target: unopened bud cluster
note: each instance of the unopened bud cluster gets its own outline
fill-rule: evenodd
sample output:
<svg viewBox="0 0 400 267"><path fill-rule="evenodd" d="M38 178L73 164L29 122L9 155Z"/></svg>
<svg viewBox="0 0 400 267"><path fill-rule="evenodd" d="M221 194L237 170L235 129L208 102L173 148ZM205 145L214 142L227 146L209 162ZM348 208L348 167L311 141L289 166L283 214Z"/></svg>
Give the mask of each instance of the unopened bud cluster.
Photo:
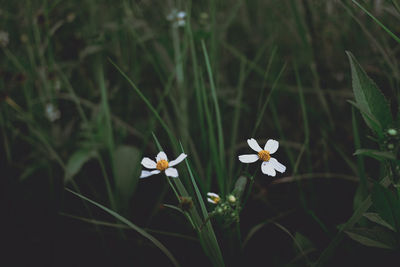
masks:
<svg viewBox="0 0 400 267"><path fill-rule="evenodd" d="M239 220L239 207L240 209L239 201L236 196L232 195L234 194L228 194L225 199L220 201L214 210L215 215L219 215L222 216L226 225L229 225L234 222L238 222Z"/></svg>
<svg viewBox="0 0 400 267"><path fill-rule="evenodd" d="M397 153L400 141L400 133L398 129L392 128L390 128L386 130L384 134L385 136L384 145L385 149L392 152L397 156Z"/></svg>

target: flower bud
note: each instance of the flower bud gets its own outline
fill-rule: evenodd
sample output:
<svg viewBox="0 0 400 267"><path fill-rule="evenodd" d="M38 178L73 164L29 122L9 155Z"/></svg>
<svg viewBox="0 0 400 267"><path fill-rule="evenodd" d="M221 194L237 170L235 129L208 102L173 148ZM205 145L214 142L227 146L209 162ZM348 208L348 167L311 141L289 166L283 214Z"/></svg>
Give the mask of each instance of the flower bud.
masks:
<svg viewBox="0 0 400 267"><path fill-rule="evenodd" d="M193 206L193 202L191 197L185 197L181 196L180 199L180 205L179 203L180 208L184 211L189 211Z"/></svg>
<svg viewBox="0 0 400 267"><path fill-rule="evenodd" d="M234 203L236 202L236 197L233 195L228 195L227 199L228 199L229 202L233 204Z"/></svg>
<svg viewBox="0 0 400 267"><path fill-rule="evenodd" d="M396 136L397 134L397 130L392 128L391 128L387 130L387 133L392 136Z"/></svg>

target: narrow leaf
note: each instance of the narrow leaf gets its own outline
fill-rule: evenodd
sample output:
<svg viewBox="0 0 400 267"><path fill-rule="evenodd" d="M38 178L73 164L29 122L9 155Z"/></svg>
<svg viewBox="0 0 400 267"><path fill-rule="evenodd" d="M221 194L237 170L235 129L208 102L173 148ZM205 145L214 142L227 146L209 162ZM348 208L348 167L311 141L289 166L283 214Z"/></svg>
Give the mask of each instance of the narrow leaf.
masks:
<svg viewBox="0 0 400 267"><path fill-rule="evenodd" d="M364 213L366 214L362 215L371 221L387 228L393 231L395 231L395 229L389 224L384 220L382 219L378 213L374 213L370 212L368 213Z"/></svg>
<svg viewBox="0 0 400 267"><path fill-rule="evenodd" d="M391 232L383 228L377 227L372 229L362 228L354 228L345 232L350 238L366 246L381 248L388 249L396 249L397 245L396 239Z"/></svg>
<svg viewBox="0 0 400 267"><path fill-rule="evenodd" d="M371 157L381 161L386 160L392 160L396 159L396 157L392 152L375 150L371 149L357 149L353 155L363 155Z"/></svg>
<svg viewBox="0 0 400 267"><path fill-rule="evenodd" d="M149 234L145 231L122 216L108 208L88 198L67 188L65 188L65 190L77 196L82 199L87 201L103 210L114 217L127 225L144 237L148 239L150 241L164 253L171 261L174 265L175 266L180 266L169 250L159 241L156 238Z"/></svg>

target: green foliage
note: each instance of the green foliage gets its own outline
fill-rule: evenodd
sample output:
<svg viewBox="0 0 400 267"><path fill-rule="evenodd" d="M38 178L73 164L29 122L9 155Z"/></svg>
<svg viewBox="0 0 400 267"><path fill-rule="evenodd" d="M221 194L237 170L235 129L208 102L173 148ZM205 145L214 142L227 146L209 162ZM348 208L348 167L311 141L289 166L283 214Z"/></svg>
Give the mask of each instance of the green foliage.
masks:
<svg viewBox="0 0 400 267"><path fill-rule="evenodd" d="M400 202L399 198L395 195L388 189L379 184L375 184L372 194L372 198L373 204L381 218L394 228L396 232L400 232Z"/></svg>
<svg viewBox="0 0 400 267"><path fill-rule="evenodd" d="M398 106L400 73L397 58L396 34L398 0L386 1L319 1L317 5L311 1L161 1L155 5L147 1L124 0L114 6L107 1L3 1L0 12L0 54L0 139L1 189L13 201L4 201L6 208L24 216L15 225L27 222L29 229L48 224L48 216L37 216L34 209L39 200L39 209L60 214L67 231L74 231L74 245L66 244L62 238L55 240L57 247L72 249L80 244L101 241L89 249L96 250L99 259L118 257L129 247L134 246L134 265L146 265L148 244L142 242L143 237L164 252L175 266L180 260L217 266L252 265L259 259L267 259L266 264L281 266L325 265L331 257L343 265L348 260L335 257L346 249L350 256L355 242L343 238L347 235L367 246L394 248L393 240L386 237L390 231L398 231L398 188L390 184L400 179L399 136L387 136L387 127L400 128L400 108L392 119L391 108ZM259 166L246 166L238 162L237 155L244 152L247 138L279 140L281 148L276 155L287 167L286 173L272 178L261 175ZM161 145L173 156L184 150L189 156L179 167L180 178L172 179L159 176L146 181L139 179L140 157L159 152ZM363 68L351 53L347 52L350 62L355 100L350 103L359 110L368 127L358 122L355 113L351 118L345 100L352 94L344 49L356 51ZM214 216L213 205L204 202L208 191L218 192L229 209L221 216ZM187 12L185 27L176 27L165 18L173 8ZM85 207L60 192L61 180L77 192ZM49 120L45 112L49 102L62 114L58 120ZM32 229L27 245L48 240L36 229ZM173 239L179 236L196 244L183 247ZM73 261L92 254L83 251L69 256ZM385 189L375 187L371 195L371 181L380 181ZM310 240L331 240L327 247ZM19 243L20 227L10 243ZM104 215L125 223L105 222ZM183 208L182 199L190 200L194 205ZM149 234L163 235L162 244ZM378 142L380 146L370 147L368 138ZM354 214L345 218L353 201ZM125 218L130 218L146 226L139 227ZM237 199L228 204L228 194L233 194ZM151 141L151 132L156 133L160 140ZM276 238L276 232L286 234L289 238ZM374 133L374 137L365 137L369 127ZM96 203L83 195L96 195ZM258 253L258 242L262 242L262 253ZM79 220L79 224L70 224L70 219ZM380 84L381 91L368 75ZM87 233L92 237L81 242ZM42 208L50 202L51 209ZM385 228L370 227L372 223ZM99 213L97 207L108 213ZM333 215L326 216L328 208Z"/></svg>
<svg viewBox="0 0 400 267"><path fill-rule="evenodd" d="M390 230L395 231L395 229L389 224L384 220L382 219L378 213L370 212L363 214L364 218L365 217L372 222L373 222L380 225L385 227L389 229Z"/></svg>
<svg viewBox="0 0 400 267"><path fill-rule="evenodd" d="M294 247L295 251L300 255L297 257L304 257L309 253L314 251L315 250L315 246L311 240L304 235L299 232L296 232L294 236Z"/></svg>
<svg viewBox="0 0 400 267"><path fill-rule="evenodd" d="M157 247L169 258L174 265L175 266L180 266L172 254L161 242L151 235L127 219L110 209L82 195L67 188L66 189L66 190L80 198L94 205L108 213L120 221L124 223L144 237L154 244Z"/></svg>
<svg viewBox="0 0 400 267"><path fill-rule="evenodd" d="M191 184L195 191L195 195L198 203L199 203L201 211L199 215L198 208L196 206L192 208L187 211L182 210L187 217L190 222L194 227L197 232L201 244L203 248L205 253L213 264L215 266L225 266L224 260L217 240L211 223L208 219L208 214L201 194L198 188L188 161L186 157L185 161L190 177ZM188 192L182 183L180 177L174 178L166 177L166 178L179 201L181 197L190 197ZM160 144L155 134L152 135L159 151L164 151L163 147ZM180 146L181 150L184 154L183 148L181 143ZM169 180L173 178L173 183ZM205 223L205 227L203 227Z"/></svg>
<svg viewBox="0 0 400 267"><path fill-rule="evenodd" d="M363 155L371 157L380 161L391 160L392 160L396 159L395 155L392 152L375 150L371 149L357 149L354 154L355 155Z"/></svg>
<svg viewBox="0 0 400 267"><path fill-rule="evenodd" d="M65 169L64 183L67 183L79 172L83 165L91 159L95 158L97 156L97 152L95 150L88 148L82 148L73 153L68 160Z"/></svg>
<svg viewBox="0 0 400 267"><path fill-rule="evenodd" d="M117 193L116 195L122 203L126 204L130 199L134 193L138 183L139 179L139 165L141 153L136 147L125 145L117 147L114 153L115 181L115 189Z"/></svg>
<svg viewBox="0 0 400 267"><path fill-rule="evenodd" d="M393 120L389 104L385 97L372 80L368 76L356 60L352 53L347 51L348 58L350 62L352 77L352 85L354 94L356 101L356 107L359 108L367 125L379 136L383 136L383 131L393 124Z"/></svg>
<svg viewBox="0 0 400 267"><path fill-rule="evenodd" d="M354 228L349 230L345 232L349 237L358 242L366 246L373 247L388 249L397 249L398 245L396 240L392 232L381 227L375 227L371 229L367 228Z"/></svg>
<svg viewBox="0 0 400 267"><path fill-rule="evenodd" d="M248 178L244 176L241 176L236 180L235 185L232 194L237 198L239 199L242 198L244 191L245 191L248 179Z"/></svg>

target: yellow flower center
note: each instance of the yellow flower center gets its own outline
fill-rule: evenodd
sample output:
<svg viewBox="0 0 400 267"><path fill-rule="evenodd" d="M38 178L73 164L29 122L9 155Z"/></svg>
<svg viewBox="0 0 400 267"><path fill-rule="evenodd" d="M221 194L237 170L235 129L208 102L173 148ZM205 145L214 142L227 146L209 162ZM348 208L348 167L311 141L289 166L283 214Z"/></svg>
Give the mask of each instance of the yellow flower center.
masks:
<svg viewBox="0 0 400 267"><path fill-rule="evenodd" d="M212 202L213 200L215 204L218 204L220 200L220 197L216 196L210 196L210 197L212 200Z"/></svg>
<svg viewBox="0 0 400 267"><path fill-rule="evenodd" d="M265 161L269 161L271 157L270 158L270 154L269 151L264 150L260 150L262 151L258 152L258 156L260 160Z"/></svg>
<svg viewBox="0 0 400 267"><path fill-rule="evenodd" d="M156 166L156 170L157 169L161 171L163 171L168 168L169 165L167 160L161 159L163 160L158 161Z"/></svg>

